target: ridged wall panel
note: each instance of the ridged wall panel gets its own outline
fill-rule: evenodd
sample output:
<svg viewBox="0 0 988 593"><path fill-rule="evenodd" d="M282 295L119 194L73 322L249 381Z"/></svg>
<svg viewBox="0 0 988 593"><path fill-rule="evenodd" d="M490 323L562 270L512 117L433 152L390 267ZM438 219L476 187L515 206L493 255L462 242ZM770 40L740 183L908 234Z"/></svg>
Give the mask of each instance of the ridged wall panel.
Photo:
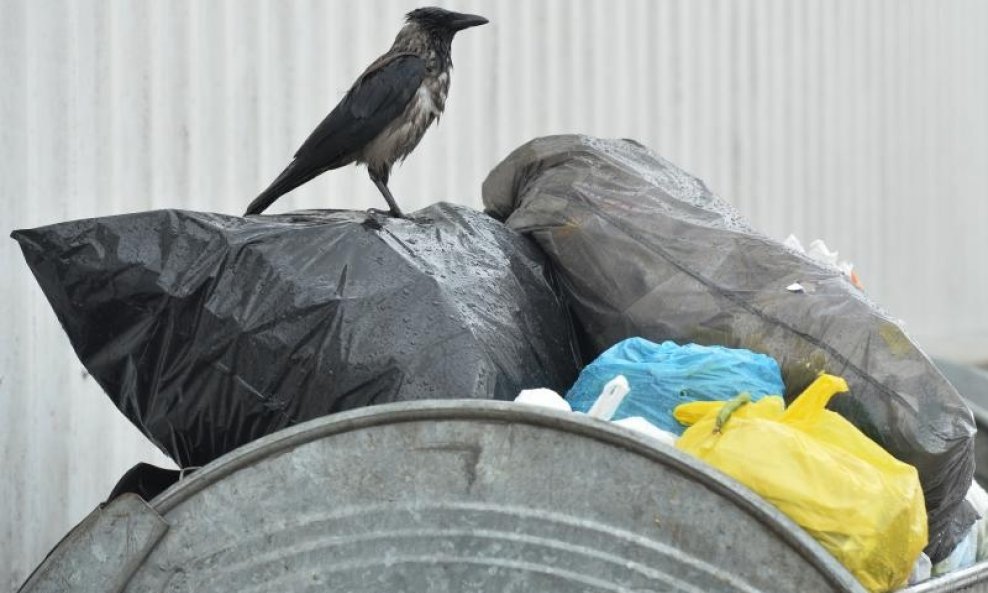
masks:
<svg viewBox="0 0 988 593"><path fill-rule="evenodd" d="M988 10L984 0L461 0L454 8L487 15L492 24L465 32L454 41L455 70L446 114L393 177L392 190L407 211L441 199L480 206L480 185L490 168L515 147L537 135L570 132L637 139L700 177L771 237L823 238L856 264L866 287L930 352L967 360L988 360L988 264ZM78 218L171 207L237 214L273 177L365 66L388 47L412 2L320 0L0 0L0 199L4 231ZM0 441L0 591L13 591L57 540L101 500L124 470L139 460L166 462L117 412L79 363L13 241L0 242ZM363 169L348 168L326 174L277 204L274 209L385 206Z"/></svg>

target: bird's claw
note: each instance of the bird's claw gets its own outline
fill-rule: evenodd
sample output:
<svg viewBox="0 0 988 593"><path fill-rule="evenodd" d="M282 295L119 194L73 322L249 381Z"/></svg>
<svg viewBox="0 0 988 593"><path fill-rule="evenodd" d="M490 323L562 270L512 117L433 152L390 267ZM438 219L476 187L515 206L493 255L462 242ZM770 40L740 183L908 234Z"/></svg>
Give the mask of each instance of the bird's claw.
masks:
<svg viewBox="0 0 988 593"><path fill-rule="evenodd" d="M367 209L368 214L375 216L386 216L394 218L400 218L404 219L408 218L400 211L390 210L382 210L374 208Z"/></svg>

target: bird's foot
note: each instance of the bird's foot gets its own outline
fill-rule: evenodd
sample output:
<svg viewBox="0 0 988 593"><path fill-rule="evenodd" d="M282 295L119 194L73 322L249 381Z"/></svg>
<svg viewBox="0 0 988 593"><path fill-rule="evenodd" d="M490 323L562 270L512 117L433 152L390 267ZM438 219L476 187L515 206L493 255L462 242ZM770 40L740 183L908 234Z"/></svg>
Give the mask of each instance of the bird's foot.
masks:
<svg viewBox="0 0 988 593"><path fill-rule="evenodd" d="M388 216L394 218L401 218L406 219L407 217L399 210L382 210L374 208L371 208L366 211L370 214L374 216Z"/></svg>
<svg viewBox="0 0 988 593"><path fill-rule="evenodd" d="M377 212L369 209L367 218L361 224L365 227L370 229L379 231L383 229L383 226Z"/></svg>

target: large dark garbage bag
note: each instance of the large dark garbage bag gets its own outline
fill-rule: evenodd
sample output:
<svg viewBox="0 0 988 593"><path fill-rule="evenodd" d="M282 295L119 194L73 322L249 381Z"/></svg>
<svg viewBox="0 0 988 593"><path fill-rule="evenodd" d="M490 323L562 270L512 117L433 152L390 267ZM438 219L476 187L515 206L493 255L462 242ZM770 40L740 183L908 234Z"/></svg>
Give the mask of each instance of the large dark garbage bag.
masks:
<svg viewBox="0 0 988 593"><path fill-rule="evenodd" d="M513 399L522 388L549 387L564 392L576 378L578 361L570 318L551 284L541 251L530 241L481 212L440 203L417 213L414 221L363 213L319 211L247 218L169 210L69 222L13 233L84 365L118 407L151 440L182 467L199 466L249 441L301 421L370 404L436 398Z"/></svg>
<svg viewBox="0 0 988 593"><path fill-rule="evenodd" d="M970 410L943 376L897 326L836 270L825 267L752 230L731 206L713 195L702 182L634 142L569 135L535 139L516 150L490 173L482 189L487 212L537 240L552 261L575 317L586 363L623 338L639 336L658 342L666 340L743 348L770 355L780 362L789 398L799 394L822 370L846 378L853 395L835 398L830 406L898 458L917 467L924 488L930 523L930 555L935 562L949 553L973 515L961 505L973 477L974 422ZM786 286L800 282L806 293L788 292Z"/></svg>
<svg viewBox="0 0 988 593"><path fill-rule="evenodd" d="M982 487L988 487L988 371L977 367L952 361L942 358L934 358L933 362L957 390L971 409L973 413L978 430L975 440L975 481L979 482Z"/></svg>
<svg viewBox="0 0 988 593"><path fill-rule="evenodd" d="M120 478L107 498L107 503L127 493L132 493L136 494L146 501L150 501L176 483L182 478L182 471L167 469L141 462L135 465Z"/></svg>

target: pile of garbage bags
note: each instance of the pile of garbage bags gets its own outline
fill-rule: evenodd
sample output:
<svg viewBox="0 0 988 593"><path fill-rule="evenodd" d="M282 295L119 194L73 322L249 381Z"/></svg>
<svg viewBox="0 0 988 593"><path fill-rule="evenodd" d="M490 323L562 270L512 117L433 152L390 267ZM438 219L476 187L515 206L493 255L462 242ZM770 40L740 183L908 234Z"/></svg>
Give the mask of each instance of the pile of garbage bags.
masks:
<svg viewBox="0 0 988 593"><path fill-rule="evenodd" d="M616 407L593 405L588 414L638 431L691 454L741 482L786 514L831 552L871 592L889 591L906 583L929 538L924 500L916 469L894 458L841 416L825 408L834 395L849 391L846 382L838 377L822 374L787 407L780 394L754 399L744 388L743 372L726 380L738 380L738 395L678 403L656 396L654 408L671 411L677 421L687 428L679 437L653 426L642 416L617 419L612 410L600 414L598 410ZM696 383L689 378L689 370L705 375L708 361L716 365L720 353L712 350L705 355L694 355L687 365L657 354L650 362L660 374L665 366L683 374L675 383L688 389ZM535 401L524 391L516 401L554 407L549 400ZM695 345L679 346L666 342L666 350L695 350ZM614 396L606 386L596 399L599 403ZM638 399L645 399L652 390L646 385ZM631 396L625 388L620 392L624 400ZM565 399L572 404L573 389ZM623 385L620 374L613 381ZM739 356L751 354L741 349ZM636 345L644 340L631 339Z"/></svg>
<svg viewBox="0 0 988 593"><path fill-rule="evenodd" d="M538 138L518 148L492 171L482 186L486 211L534 239L550 258L575 319L585 364L622 339L630 337L741 348L772 356L781 367L787 401L791 401L824 372L844 377L853 396L835 399L831 407L892 455L918 469L928 513L930 541L926 551L935 563L948 556L978 516L964 499L974 475L974 420L963 400L925 355L840 269L828 266L751 228L734 208L711 193L703 183L633 141L567 135ZM801 291L786 290L797 282Z"/></svg>
<svg viewBox="0 0 988 593"><path fill-rule="evenodd" d="M826 408L834 396L849 397L847 382L841 378L823 373L787 407L781 395L752 396L744 387L767 377L756 365L723 376L724 382L736 382L738 396L697 397L677 403L646 382L633 389L625 375L615 374L587 404L580 384L589 373L595 380L601 371L590 364L564 398L548 388L521 391L515 402L568 412L576 412L621 426L697 457L745 485L785 513L836 557L871 592L886 592L971 566L988 558L988 494L974 481L965 496L979 517L945 558L934 564L923 550L928 541L925 503L916 468L894 458L840 415ZM716 379L709 372L720 364L727 349L669 343L657 344L633 337L608 350L600 359L612 373L643 373L643 367L659 377L676 376L662 386L699 394L695 388ZM662 429L649 419L669 415L681 425L674 431ZM640 353L622 365L613 353L625 351ZM738 349L727 353L743 360L755 353ZM636 405L625 407L636 390Z"/></svg>
<svg viewBox="0 0 988 593"><path fill-rule="evenodd" d="M315 211L249 218L170 210L82 220L13 233L82 362L122 413L183 468L198 467L245 443L307 419L378 403L437 398L514 399L617 423L700 458L762 495L814 536L872 591L884 591L985 558L988 495L973 487L975 425L969 408L926 356L863 291L855 272L821 244L804 251L797 241L777 242L760 234L698 180L634 142L570 135L539 138L521 146L493 170L483 184L484 213L450 204L433 205L404 220L365 212ZM135 470L119 489L156 493L174 477Z"/></svg>

